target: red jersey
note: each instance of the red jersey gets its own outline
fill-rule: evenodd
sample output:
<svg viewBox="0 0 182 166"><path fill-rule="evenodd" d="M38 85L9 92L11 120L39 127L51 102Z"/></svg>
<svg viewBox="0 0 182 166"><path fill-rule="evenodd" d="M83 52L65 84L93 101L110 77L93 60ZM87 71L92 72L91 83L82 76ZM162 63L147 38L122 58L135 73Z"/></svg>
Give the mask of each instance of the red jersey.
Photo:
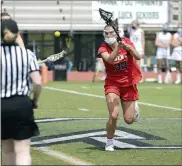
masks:
<svg viewBox="0 0 182 166"><path fill-rule="evenodd" d="M120 49L119 53L115 60L112 64L107 62L103 60L106 70L106 75L107 73L106 81L105 79L106 84L119 83L120 86L123 87L127 87L133 85L137 83L142 79L142 75L140 70L137 64L136 65L136 61L130 53L123 49ZM104 52L109 52L107 53L111 54L113 50L112 49L107 43L103 42L98 50L98 55L99 55ZM125 41L125 42L133 47L134 47L133 43L127 38L126 39L125 37L121 39Z"/></svg>

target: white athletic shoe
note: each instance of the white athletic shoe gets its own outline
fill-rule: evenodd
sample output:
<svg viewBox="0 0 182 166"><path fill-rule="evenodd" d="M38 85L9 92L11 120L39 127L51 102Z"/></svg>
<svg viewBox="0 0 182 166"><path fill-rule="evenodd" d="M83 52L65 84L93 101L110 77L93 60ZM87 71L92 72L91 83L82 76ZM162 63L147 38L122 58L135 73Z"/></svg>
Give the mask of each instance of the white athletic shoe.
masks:
<svg viewBox="0 0 182 166"><path fill-rule="evenodd" d="M165 78L164 83L168 84L172 82L172 77L170 72L167 72Z"/></svg>
<svg viewBox="0 0 182 166"><path fill-rule="evenodd" d="M158 83L161 84L162 84L162 77L159 73L158 78Z"/></svg>
<svg viewBox="0 0 182 166"><path fill-rule="evenodd" d="M177 73L175 84L180 84L181 82L181 74L179 73Z"/></svg>
<svg viewBox="0 0 182 166"><path fill-rule="evenodd" d="M105 147L105 151L114 151L114 146L113 139L107 139L107 141Z"/></svg>
<svg viewBox="0 0 182 166"><path fill-rule="evenodd" d="M140 117L140 112L139 107L137 102L135 102L135 107L136 113L135 114L135 118L134 122L135 122L139 121Z"/></svg>
<svg viewBox="0 0 182 166"><path fill-rule="evenodd" d="M181 83L181 79L180 81L179 79L175 81L175 84L180 84Z"/></svg>

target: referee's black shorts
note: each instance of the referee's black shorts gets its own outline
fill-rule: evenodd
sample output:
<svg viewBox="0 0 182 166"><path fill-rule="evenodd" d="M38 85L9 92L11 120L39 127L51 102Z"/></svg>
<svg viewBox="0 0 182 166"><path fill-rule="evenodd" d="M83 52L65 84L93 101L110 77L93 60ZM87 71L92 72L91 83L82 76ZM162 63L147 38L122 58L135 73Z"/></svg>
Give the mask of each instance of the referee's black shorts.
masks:
<svg viewBox="0 0 182 166"><path fill-rule="evenodd" d="M39 135L39 129L37 125L34 120L34 115L33 110L32 103L29 97L27 96L14 96L14 97L3 99L2 97L1 102L1 139L4 140L9 139L22 140L31 138L31 137Z"/></svg>

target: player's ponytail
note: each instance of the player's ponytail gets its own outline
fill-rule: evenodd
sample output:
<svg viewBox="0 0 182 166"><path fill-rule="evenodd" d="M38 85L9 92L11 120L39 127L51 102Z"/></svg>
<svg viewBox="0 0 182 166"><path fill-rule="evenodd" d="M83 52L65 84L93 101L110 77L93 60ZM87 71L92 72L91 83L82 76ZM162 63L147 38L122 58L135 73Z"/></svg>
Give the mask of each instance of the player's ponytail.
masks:
<svg viewBox="0 0 182 166"><path fill-rule="evenodd" d="M1 38L2 38L4 43L12 44L16 42L15 41L17 37L18 32L18 28L17 23L13 20L9 19L7 20L3 20L1 23Z"/></svg>
<svg viewBox="0 0 182 166"><path fill-rule="evenodd" d="M10 30L7 29L6 28L5 33L3 38L4 42L9 43L14 43L17 37L17 34L13 34Z"/></svg>

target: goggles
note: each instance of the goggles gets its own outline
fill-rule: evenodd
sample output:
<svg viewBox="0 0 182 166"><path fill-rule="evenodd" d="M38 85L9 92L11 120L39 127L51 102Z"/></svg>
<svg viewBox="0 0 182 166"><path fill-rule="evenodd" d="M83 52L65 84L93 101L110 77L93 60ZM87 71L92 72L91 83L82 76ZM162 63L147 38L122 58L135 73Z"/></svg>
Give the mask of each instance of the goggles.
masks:
<svg viewBox="0 0 182 166"><path fill-rule="evenodd" d="M103 33L105 35L109 35L110 34L111 35L115 35L116 34L114 30L104 30Z"/></svg>

